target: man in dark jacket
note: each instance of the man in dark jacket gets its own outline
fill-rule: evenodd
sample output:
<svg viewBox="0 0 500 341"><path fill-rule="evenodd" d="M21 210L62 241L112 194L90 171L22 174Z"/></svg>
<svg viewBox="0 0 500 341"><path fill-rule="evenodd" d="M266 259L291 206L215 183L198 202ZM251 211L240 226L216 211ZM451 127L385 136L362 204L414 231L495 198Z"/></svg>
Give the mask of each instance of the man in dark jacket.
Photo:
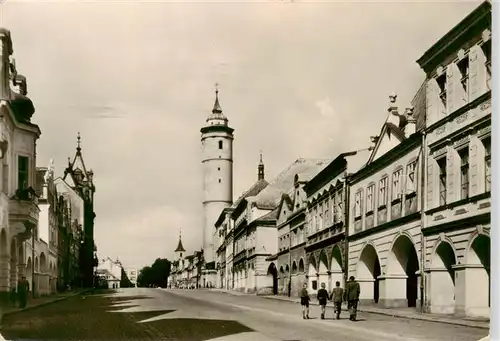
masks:
<svg viewBox="0 0 500 341"><path fill-rule="evenodd" d="M340 319L341 309L342 304L344 296L344 291L340 286L340 282L336 280L336 286L333 290L330 297L330 300L332 300L334 305L334 313L336 313L336 320Z"/></svg>
<svg viewBox="0 0 500 341"><path fill-rule="evenodd" d="M22 276L22 277L18 282L17 288L18 296L20 307L22 309L26 307L27 301L27 293L29 285L27 280L25 276Z"/></svg>
<svg viewBox="0 0 500 341"><path fill-rule="evenodd" d="M348 283L347 283L345 292L347 303L348 301L348 308L350 316L350 320L352 321L356 321L357 307L359 299L360 293L360 287L359 283L356 282L354 276L350 276Z"/></svg>

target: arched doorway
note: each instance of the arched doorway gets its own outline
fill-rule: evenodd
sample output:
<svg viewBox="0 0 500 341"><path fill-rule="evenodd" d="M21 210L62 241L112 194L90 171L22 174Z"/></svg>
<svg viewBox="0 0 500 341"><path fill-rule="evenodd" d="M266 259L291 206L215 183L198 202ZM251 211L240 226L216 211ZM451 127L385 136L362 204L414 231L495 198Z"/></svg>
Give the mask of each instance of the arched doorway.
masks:
<svg viewBox="0 0 500 341"><path fill-rule="evenodd" d="M467 261L468 265L481 265L482 269L474 273L474 279L477 290L477 295L474 299L474 304L478 307L490 307L491 294L490 293L490 247L491 249L490 238L485 235L481 234L476 236L470 245L467 255Z"/></svg>
<svg viewBox="0 0 500 341"><path fill-rule="evenodd" d="M336 286L336 282L339 281L342 287L342 285L344 277L343 273L342 258L341 252L339 247L335 246L332 251L331 259L330 263L331 283L332 288Z"/></svg>
<svg viewBox="0 0 500 341"><path fill-rule="evenodd" d="M316 292L318 288L318 284L317 282L318 278L317 274L318 274L316 262L316 260L313 254L312 253L309 260L308 273L308 288L312 293Z"/></svg>
<svg viewBox="0 0 500 341"><path fill-rule="evenodd" d="M456 258L455 253L450 243L441 241L436 248L431 260L432 268L430 278L430 299L431 303L430 310L431 313L440 313L453 314L455 305L455 272L452 266L456 264Z"/></svg>
<svg viewBox="0 0 500 341"><path fill-rule="evenodd" d="M357 265L357 272L356 276L359 283L360 281L361 291L361 296L367 299L373 300L374 303L378 303L379 299L379 277L381 273L381 268L378 256L376 250L371 244L367 244L363 249L361 253L360 258ZM364 291L367 294L363 294Z"/></svg>
<svg viewBox="0 0 500 341"><path fill-rule="evenodd" d="M277 295L278 293L278 272L274 263L272 262L271 262L268 268L267 275L272 277L272 289L273 295Z"/></svg>
<svg viewBox="0 0 500 341"><path fill-rule="evenodd" d="M419 269L418 257L413 243L407 235L400 235L394 242L388 258L387 269L387 275L406 275L407 277L405 283L401 284L406 286L406 298L408 307L416 307L416 303L418 298L418 277L417 273ZM393 297L398 299L401 297Z"/></svg>
<svg viewBox="0 0 500 341"><path fill-rule="evenodd" d="M319 257L318 272L318 289L321 288L322 283L324 283L327 289L329 288L329 280L328 271L329 267L327 254L325 250L321 250Z"/></svg>
<svg viewBox="0 0 500 341"><path fill-rule="evenodd" d="M299 264L298 271L300 273L304 273L305 268L304 267L304 261L302 258L299 260Z"/></svg>

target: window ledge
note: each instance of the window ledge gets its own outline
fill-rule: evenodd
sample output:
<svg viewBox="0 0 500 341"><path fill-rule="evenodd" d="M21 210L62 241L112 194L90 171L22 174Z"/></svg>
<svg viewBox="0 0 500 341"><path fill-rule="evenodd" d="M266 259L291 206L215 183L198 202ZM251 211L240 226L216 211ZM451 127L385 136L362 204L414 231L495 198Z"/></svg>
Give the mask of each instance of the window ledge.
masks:
<svg viewBox="0 0 500 341"><path fill-rule="evenodd" d="M387 208L387 205L385 204L381 205L378 207L378 209L379 211Z"/></svg>

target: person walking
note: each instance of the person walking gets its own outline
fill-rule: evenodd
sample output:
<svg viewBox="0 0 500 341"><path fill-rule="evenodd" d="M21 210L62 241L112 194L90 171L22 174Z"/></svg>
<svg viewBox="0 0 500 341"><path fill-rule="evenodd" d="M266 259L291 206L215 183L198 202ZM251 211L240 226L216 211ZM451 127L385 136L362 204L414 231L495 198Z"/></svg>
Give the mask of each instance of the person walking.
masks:
<svg viewBox="0 0 500 341"><path fill-rule="evenodd" d="M340 282L336 280L336 287L332 290L332 294L330 295L330 299L333 303L334 307L334 314L336 314L336 319L339 320L340 318L342 304L344 296L344 291L340 286Z"/></svg>
<svg viewBox="0 0 500 341"><path fill-rule="evenodd" d="M310 298L307 289L307 285L305 282L301 291L301 302L303 317L303 319L309 319L309 304Z"/></svg>
<svg viewBox="0 0 500 341"><path fill-rule="evenodd" d="M321 308L321 319L325 319L325 315L326 307L329 296L327 290L324 288L326 287L325 283L321 283L321 289L318 290L317 294L317 298L319 302L319 304Z"/></svg>
<svg viewBox="0 0 500 341"><path fill-rule="evenodd" d="M17 288L20 307L22 309L26 307L27 301L27 297L28 283L25 276L21 276L23 277L18 281L18 288Z"/></svg>
<svg viewBox="0 0 500 341"><path fill-rule="evenodd" d="M350 316L350 320L352 321L356 321L357 309L360 293L360 286L358 282L356 282L354 276L350 276L348 283L347 283L345 292L347 303L348 301L348 308Z"/></svg>

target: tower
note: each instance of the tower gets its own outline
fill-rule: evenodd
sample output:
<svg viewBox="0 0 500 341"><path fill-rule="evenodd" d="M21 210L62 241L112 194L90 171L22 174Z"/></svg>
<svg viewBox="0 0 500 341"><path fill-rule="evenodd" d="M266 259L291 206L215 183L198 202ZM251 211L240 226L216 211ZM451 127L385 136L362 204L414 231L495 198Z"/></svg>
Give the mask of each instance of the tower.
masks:
<svg viewBox="0 0 500 341"><path fill-rule="evenodd" d="M202 202L204 211L203 228L203 253L206 273L211 270L215 273L213 238L213 233L214 225L222 210L232 204L233 192L233 129L228 126L228 119L224 116L219 102L218 89L215 90L215 101L212 112L206 119L206 124L201 130L202 158L202 166L204 179L203 184L203 189L204 193ZM211 281L206 276L204 280Z"/></svg>
<svg viewBox="0 0 500 341"><path fill-rule="evenodd" d="M175 261L178 261L180 265L180 262L183 258L185 255L185 250L183 246L181 237L181 233L179 233L179 241L177 247L174 252L174 255Z"/></svg>
<svg viewBox="0 0 500 341"><path fill-rule="evenodd" d="M92 170L86 168L82 153L80 132L77 136L77 144L76 153L72 161L68 157L68 167L64 170L63 180L67 181L71 179L73 189L76 191L83 200L84 205L83 210L83 243L80 247L80 258L79 256L82 278L82 284L84 288L91 288L94 284L94 269L98 264L96 256L96 247L94 241L94 222L96 215L94 209L94 196L96 189L94 182L94 174Z"/></svg>
<svg viewBox="0 0 500 341"><path fill-rule="evenodd" d="M264 165L262 157L262 152L260 155L260 158L258 166L258 180L264 180L265 176L264 171Z"/></svg>

